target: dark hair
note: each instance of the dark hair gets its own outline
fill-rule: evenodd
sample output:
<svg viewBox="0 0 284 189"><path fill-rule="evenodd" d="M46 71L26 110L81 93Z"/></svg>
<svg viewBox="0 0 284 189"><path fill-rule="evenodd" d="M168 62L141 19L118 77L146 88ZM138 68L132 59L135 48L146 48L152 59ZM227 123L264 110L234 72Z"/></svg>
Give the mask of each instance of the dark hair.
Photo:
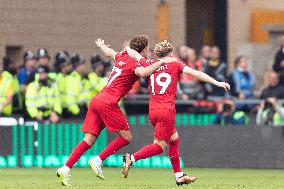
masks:
<svg viewBox="0 0 284 189"><path fill-rule="evenodd" d="M149 40L147 36L145 35L137 35L133 37L130 42L130 48L134 49L135 50L139 53L140 53L148 46L148 42Z"/></svg>

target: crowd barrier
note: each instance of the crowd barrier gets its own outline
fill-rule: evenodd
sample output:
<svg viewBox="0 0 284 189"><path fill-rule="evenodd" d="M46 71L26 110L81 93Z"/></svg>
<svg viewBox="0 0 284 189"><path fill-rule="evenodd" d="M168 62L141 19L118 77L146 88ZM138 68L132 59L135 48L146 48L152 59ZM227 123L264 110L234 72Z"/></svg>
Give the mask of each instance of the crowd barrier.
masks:
<svg viewBox="0 0 284 189"><path fill-rule="evenodd" d="M181 115L180 125L176 127L179 134L181 143L180 150L182 166L191 167L225 167L248 168L284 168L284 127L259 126L251 125L241 126L223 125L212 125L208 126L204 125L190 124L189 117ZM82 140L83 134L80 130L82 124L70 124L66 123L46 125L35 122L25 122L25 123L12 126L0 126L0 167L57 167L62 165L66 160L68 156L75 145ZM131 143L116 154L108 158L104 163L105 166L122 166L122 154L128 152L133 153L143 146L153 142L153 128L149 123L147 116L138 115L128 119L133 121L130 128L132 132L133 139ZM88 159L97 154L106 147L107 143L115 138L115 134L107 132L104 130L93 148L90 149L79 161L75 166L86 167ZM136 162L134 166L141 167L149 167L170 168L171 164L167 155L167 149L162 155Z"/></svg>
<svg viewBox="0 0 284 189"><path fill-rule="evenodd" d="M0 124L0 167L58 167L64 164L74 147L83 139L84 133L80 131L81 124L71 124L67 123L55 124L41 124L37 122L22 122L24 123L14 125ZM96 155L106 147L109 137L106 130L103 130L95 145L80 158L79 162L75 164L75 167L86 167L88 159ZM157 156L137 162L134 166L139 167L171 168L170 159L166 156ZM123 165L122 154L116 154L109 157L104 163L105 166L111 166L120 167Z"/></svg>

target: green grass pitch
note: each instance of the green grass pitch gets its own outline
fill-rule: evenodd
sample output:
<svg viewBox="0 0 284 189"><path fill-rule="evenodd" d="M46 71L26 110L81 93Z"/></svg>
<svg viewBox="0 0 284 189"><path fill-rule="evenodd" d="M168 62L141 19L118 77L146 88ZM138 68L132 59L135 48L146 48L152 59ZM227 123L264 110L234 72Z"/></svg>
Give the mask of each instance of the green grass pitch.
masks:
<svg viewBox="0 0 284 189"><path fill-rule="evenodd" d="M94 176L92 171L88 168L74 168L72 171L72 188L79 189L79 188L86 189L90 188L107 189L134 189L143 188L156 189L182 188L203 189L284 189L284 171L282 170L241 169L220 169L194 168L190 169L191 174L198 177L198 180L194 183L190 185L184 185L181 187L176 186L172 172L170 169L151 169L131 168L129 178L126 179L122 178L121 168L109 168L103 167L104 173L106 177L105 181L100 180ZM55 175L56 169L46 168L25 168L3 169L0 169L0 188L32 189L36 188L45 189L64 188L58 181ZM183 170L189 173L189 168Z"/></svg>

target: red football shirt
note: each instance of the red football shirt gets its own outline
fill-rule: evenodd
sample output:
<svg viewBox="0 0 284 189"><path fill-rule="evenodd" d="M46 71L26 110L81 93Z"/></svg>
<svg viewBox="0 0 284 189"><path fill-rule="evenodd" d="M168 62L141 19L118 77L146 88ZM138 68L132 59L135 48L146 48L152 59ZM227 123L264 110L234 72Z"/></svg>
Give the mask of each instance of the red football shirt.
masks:
<svg viewBox="0 0 284 189"><path fill-rule="evenodd" d="M129 57L127 53L123 51L124 52L117 53L115 56L115 62L111 73L108 79L107 85L106 85L103 89L96 97L98 100L110 102L119 102L121 98L127 94L131 89L134 84L138 79L139 78L135 73L135 69L141 66L137 61L135 61Z"/></svg>
<svg viewBox="0 0 284 189"><path fill-rule="evenodd" d="M149 109L170 109L175 110L175 100L179 75L179 74L183 72L183 70L186 65L183 63L179 61L175 61L175 62L166 63L164 64L150 76L150 94ZM154 61L145 59L144 58L139 61L141 65L146 67L148 65L154 63Z"/></svg>

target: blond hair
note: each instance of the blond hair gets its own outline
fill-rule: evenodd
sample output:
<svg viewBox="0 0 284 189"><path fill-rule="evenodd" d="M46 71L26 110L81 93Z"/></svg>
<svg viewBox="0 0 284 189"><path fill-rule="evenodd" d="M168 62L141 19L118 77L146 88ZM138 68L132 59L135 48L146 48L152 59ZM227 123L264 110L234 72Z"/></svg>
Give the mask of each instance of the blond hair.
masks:
<svg viewBox="0 0 284 189"><path fill-rule="evenodd" d="M172 42L169 41L169 40L165 40L161 42L156 45L154 49L155 54L160 58L164 57L166 56L174 50L174 46L173 46Z"/></svg>

